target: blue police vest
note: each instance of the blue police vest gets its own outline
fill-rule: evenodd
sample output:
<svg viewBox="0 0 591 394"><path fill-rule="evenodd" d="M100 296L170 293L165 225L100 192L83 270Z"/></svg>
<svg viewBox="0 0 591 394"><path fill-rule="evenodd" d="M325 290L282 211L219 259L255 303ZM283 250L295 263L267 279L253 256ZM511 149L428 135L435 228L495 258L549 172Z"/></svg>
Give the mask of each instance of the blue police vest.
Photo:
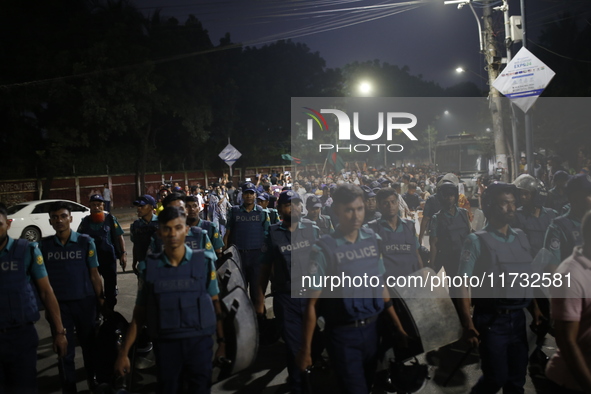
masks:
<svg viewBox="0 0 591 394"><path fill-rule="evenodd" d="M79 300L89 296L93 296L94 293L87 264L87 259L89 248L90 236L78 233L78 241L75 243L69 243L67 248L55 244L54 236L47 237L42 240L40 245L43 255L48 276L55 295L58 301L64 301Z"/></svg>
<svg viewBox="0 0 591 394"><path fill-rule="evenodd" d="M304 227L298 228L293 232L280 228L281 222L270 226L269 235L271 239L272 246L282 258L273 262L272 292L292 292L291 279L296 277L296 279L308 274L309 260L309 256L315 239L315 232L313 226L313 222L308 221L302 222ZM301 286L301 279L299 279L299 286L297 286L298 291Z"/></svg>
<svg viewBox="0 0 591 394"><path fill-rule="evenodd" d="M366 239L359 239L355 244L344 244L338 247L335 239L329 235L323 235L317 243L324 251L327 258L327 275L346 276L351 277L351 287L346 286L340 287L335 295L342 298L325 298L321 299L320 307L321 315L325 317L327 324L342 324L374 316L382 311L384 306L383 297L383 278L379 271L379 265L380 253L377 239L371 229L363 228L359 230L372 236ZM379 277L379 285L375 287L371 286L354 286L353 277L363 277L365 273L369 277Z"/></svg>
<svg viewBox="0 0 591 394"><path fill-rule="evenodd" d="M232 212L234 221L231 233L234 245L240 250L260 249L262 246L264 241L263 212L261 207L255 205L255 208L249 212L242 211L239 206L232 206Z"/></svg>
<svg viewBox="0 0 591 394"><path fill-rule="evenodd" d="M382 254L386 271L386 275L395 277L402 276L406 276L411 274L419 269L419 265L416 248L414 221L399 218L398 220L402 222L403 232L398 232L390 231L380 225L378 221L371 221L367 225L382 238L381 249Z"/></svg>
<svg viewBox="0 0 591 394"><path fill-rule="evenodd" d="M214 227L212 222L207 220L204 220L202 219L199 224L198 227L202 228L204 230L208 233L208 237L212 240L214 239Z"/></svg>
<svg viewBox="0 0 591 394"><path fill-rule="evenodd" d="M159 267L161 254L156 256L148 255L146 262L146 282L153 286L153 293L148 293L147 321L149 337L163 339L176 339L200 336L211 335L215 332L216 322L216 317L212 301L206 289L207 279L206 259L202 250L194 250L190 262L174 267L166 265Z"/></svg>
<svg viewBox="0 0 591 394"><path fill-rule="evenodd" d="M567 257L572 253L575 246L581 246L583 242L581 231L581 226L575 224L572 220L568 218L568 215L564 215L558 217L553 220L553 222L564 234L566 238L566 242L561 242L560 251L561 249L561 257L563 260Z"/></svg>
<svg viewBox="0 0 591 394"><path fill-rule="evenodd" d="M110 242L117 242L112 238L109 242L109 234L114 231L114 220L110 214L105 214L105 220L99 229L95 229L91 226L90 215L83 218L81 223L80 232L88 235L93 238L96 248L99 260L106 259L116 259L116 247ZM112 233L110 237L113 237Z"/></svg>
<svg viewBox="0 0 591 394"><path fill-rule="evenodd" d="M530 244L532 257L535 257L544 244L545 234L551 222L556 216L553 210L547 210L542 207L542 214L537 218L531 215L525 215L523 211L523 207L519 207L516 212L516 222L515 227L522 229L525 233Z"/></svg>
<svg viewBox="0 0 591 394"><path fill-rule="evenodd" d="M185 243L188 247L192 249L192 250L203 249L203 240L204 230L200 227L194 226L190 228L190 229L185 239Z"/></svg>
<svg viewBox="0 0 591 394"><path fill-rule="evenodd" d="M514 229L517 235L513 242L503 242L496 239L487 231L482 230L475 233L479 238L481 242L481 246L486 249L490 258L490 265L483 270L493 274L494 280L492 292L496 306L511 309L518 309L527 306L533 296L533 290L528 287L519 287L516 280L513 289L509 286L514 277L510 274L520 274L524 273L528 275L528 279L531 279L532 270L531 265L532 260L529 243L526 236L522 230L518 229ZM499 274L505 273L505 288L501 288ZM477 294L481 290L473 287L473 291ZM490 281L485 281L485 285L490 285ZM491 294L491 289L488 287L488 294Z"/></svg>
<svg viewBox="0 0 591 394"><path fill-rule="evenodd" d="M138 255L133 257L137 261L144 261L149 249L152 237L156 232L158 230L159 226L157 221L150 220L148 223L144 223L141 219L134 221L133 231L134 243L135 247L134 252Z"/></svg>
<svg viewBox="0 0 591 394"><path fill-rule="evenodd" d="M6 253L0 260L0 329L14 327L38 321L40 317L35 296L30 281L27 277L24 260L26 253L32 253L29 244L25 239L14 240L11 250Z"/></svg>
<svg viewBox="0 0 591 394"><path fill-rule="evenodd" d="M437 236L438 240L437 245L437 252L446 255L450 255L457 256L458 262L464 241L471 232L471 227L468 216L467 211L461 208L458 208L459 214L453 217L446 216L441 210L437 216Z"/></svg>

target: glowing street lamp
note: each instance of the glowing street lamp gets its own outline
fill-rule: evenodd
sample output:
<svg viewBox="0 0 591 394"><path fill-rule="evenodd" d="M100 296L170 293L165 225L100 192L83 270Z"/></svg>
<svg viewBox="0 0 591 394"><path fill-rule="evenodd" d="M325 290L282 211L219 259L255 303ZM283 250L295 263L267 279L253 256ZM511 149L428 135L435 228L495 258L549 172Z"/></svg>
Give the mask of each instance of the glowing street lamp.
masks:
<svg viewBox="0 0 591 394"><path fill-rule="evenodd" d="M369 82L365 81L363 82L361 82L358 89L359 89L359 92L363 95L369 95L371 94L373 89L371 84Z"/></svg>

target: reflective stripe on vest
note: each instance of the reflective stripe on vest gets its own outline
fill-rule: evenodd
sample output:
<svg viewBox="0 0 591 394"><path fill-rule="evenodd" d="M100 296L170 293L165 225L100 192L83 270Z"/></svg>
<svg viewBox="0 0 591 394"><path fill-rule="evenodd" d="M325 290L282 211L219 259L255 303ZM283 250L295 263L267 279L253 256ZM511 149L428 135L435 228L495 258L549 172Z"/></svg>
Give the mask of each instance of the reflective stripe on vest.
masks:
<svg viewBox="0 0 591 394"><path fill-rule="evenodd" d="M0 329L18 326L38 321L40 317L35 296L29 279L25 270L25 259L26 253L31 253L31 247L27 241L23 239L15 240L10 250L0 259ZM33 260L30 264L36 264Z"/></svg>

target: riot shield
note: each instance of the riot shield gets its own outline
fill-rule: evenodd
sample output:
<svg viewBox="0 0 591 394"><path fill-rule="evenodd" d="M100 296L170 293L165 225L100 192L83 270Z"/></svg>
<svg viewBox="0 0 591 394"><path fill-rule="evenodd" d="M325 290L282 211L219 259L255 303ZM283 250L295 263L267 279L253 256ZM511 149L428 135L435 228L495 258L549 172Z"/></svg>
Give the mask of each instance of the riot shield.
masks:
<svg viewBox="0 0 591 394"><path fill-rule="evenodd" d="M402 358L406 359L441 347L457 341L461 338L463 332L459 317L452 301L445 288L437 287L432 290L427 286L408 286L404 287L389 287L391 297L396 300L397 312L403 326L409 335L414 338L418 338L418 343L411 343L409 347ZM431 268L424 268L410 275L424 277L437 275Z"/></svg>
<svg viewBox="0 0 591 394"><path fill-rule="evenodd" d="M229 259L233 260L237 266L241 269L242 269L242 265L240 255L238 250L235 245L232 245L222 253L222 255L219 260L220 260L224 262Z"/></svg>
<svg viewBox="0 0 591 394"><path fill-rule="evenodd" d="M241 271L239 264L232 258L225 261L217 270L217 276L221 294L222 297L232 291L235 287L240 287L244 288L245 284L244 277Z"/></svg>
<svg viewBox="0 0 591 394"><path fill-rule="evenodd" d="M236 287L221 299L221 304L225 313L224 324L224 335L226 342L226 356L232 363L222 368L218 379L222 380L231 375L239 372L251 366L255 361L258 350L259 343L256 313L247 293L243 287Z"/></svg>

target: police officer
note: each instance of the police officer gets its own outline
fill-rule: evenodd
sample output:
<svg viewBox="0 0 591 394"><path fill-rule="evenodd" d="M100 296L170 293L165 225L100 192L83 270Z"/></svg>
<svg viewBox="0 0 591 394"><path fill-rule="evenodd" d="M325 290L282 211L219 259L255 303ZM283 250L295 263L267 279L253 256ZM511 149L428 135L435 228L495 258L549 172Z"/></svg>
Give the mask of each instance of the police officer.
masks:
<svg viewBox="0 0 591 394"><path fill-rule="evenodd" d="M432 195L428 197L425 203L423 210L423 216L421 220L419 232L419 243L422 245L424 235L429 235L429 230L431 227L430 222L434 214L441 210L441 200L437 197L437 193L433 193ZM444 183L453 183L452 180L451 173L446 175L447 177L445 181L443 180L444 176L439 176L436 183L437 189ZM455 183L456 185L459 183Z"/></svg>
<svg viewBox="0 0 591 394"><path fill-rule="evenodd" d="M207 234L207 231L200 227L195 226L191 226L185 238L186 245L193 249L203 249L206 256L214 262L217 261L217 257L213 249L213 246ZM179 193L172 193L163 200L163 207L174 207L186 213L185 196ZM163 250L163 241L156 232L152 237L152 241L150 245L150 251L154 254L160 254Z"/></svg>
<svg viewBox="0 0 591 394"><path fill-rule="evenodd" d="M378 237L371 229L362 228L365 213L363 192L359 187L352 184L343 184L338 186L333 195L333 210L339 218L339 224L333 234L323 236L314 246L310 256L311 264L309 272L312 284L303 324L304 329L303 344L297 356L297 364L302 371L311 365L311 345L316 322L316 307L325 320L325 339L330 358L337 375L340 392L361 394L370 392L376 368L379 337L378 338L377 317L385 308L392 319L399 333L407 337L394 310L386 287L382 286L385 269L379 252ZM345 286L336 288L332 292L321 281L325 275L343 276L364 276L377 278L379 283L358 287ZM319 299L322 293L327 298Z"/></svg>
<svg viewBox="0 0 591 394"><path fill-rule="evenodd" d="M556 211L560 214L566 213L565 207L568 203L568 198L566 194L565 189L566 184L570 178L569 174L564 171L560 170L556 171L553 177L553 181L554 187L548 191L548 197L546 206Z"/></svg>
<svg viewBox="0 0 591 394"><path fill-rule="evenodd" d="M522 229L528 238L531 249L532 258L536 256L540 249L543 247L545 234L551 222L558 214L552 209L544 207L547 197L547 192L543 183L539 180L527 174L522 174L512 183L518 188L519 194L519 198L521 205L517 210L515 214L515 221L511 226Z"/></svg>
<svg viewBox="0 0 591 394"><path fill-rule="evenodd" d="M220 257L224 245L222 237L220 233L218 225L214 222L202 219L199 216L199 200L194 196L186 196L184 200L187 217L187 225L192 227L195 226L199 227L206 231L216 253L216 257Z"/></svg>
<svg viewBox="0 0 591 394"><path fill-rule="evenodd" d="M158 393L178 393L182 385L179 377L185 376L192 393L209 393L211 385L213 342L212 335L217 332L217 340L220 345L216 353L216 357L224 356L225 348L221 318L221 310L218 299L219 290L213 261L207 258L202 250L192 250L184 243L188 230L185 213L177 208L169 205L159 215L159 233L164 243L164 252L157 255L148 255L146 261L139 263L140 278L138 288L137 297L132 319L115 365L115 371L122 376L130 372L129 351L136 339L138 329L146 322L153 342L157 366Z"/></svg>
<svg viewBox="0 0 591 394"><path fill-rule="evenodd" d="M261 206L255 204L256 189L254 183L248 182L242 186L242 194L243 204L233 206L230 212L227 225L227 231L224 237L224 243L226 248L234 244L239 251L246 283L248 284L251 299L255 305L258 294L258 286L261 248L264 242L264 235L268 231L270 220L268 215Z"/></svg>
<svg viewBox="0 0 591 394"><path fill-rule="evenodd" d="M381 219L381 213L377 211L376 199L376 195L375 191L368 186L362 186L361 188L364 193L364 198L365 212L364 225L373 220Z"/></svg>
<svg viewBox="0 0 591 394"><path fill-rule="evenodd" d="M90 197L90 215L83 218L76 232L89 235L95 242L99 264L98 270L104 281L105 306L108 310L112 310L117 303L117 260L118 258L123 269L125 269L127 260L127 254L123 237L124 232L115 217L109 213L104 213L104 201L101 195L97 194Z"/></svg>
<svg viewBox="0 0 591 394"><path fill-rule="evenodd" d="M320 229L322 235L329 234L335 231L330 216L324 215L321 214L322 203L319 197L315 196L310 196L306 201L307 214L305 218L316 223L316 224Z"/></svg>
<svg viewBox="0 0 591 394"><path fill-rule="evenodd" d="M263 193L259 193L257 196L257 204L261 206L267 213L269 215L270 225L274 224L279 222L279 217L278 210L274 208L269 208L269 199L270 197L268 193L264 192Z"/></svg>
<svg viewBox="0 0 591 394"><path fill-rule="evenodd" d="M377 207L382 215L381 219L371 221L366 225L381 237L381 251L386 271L386 275L394 277L409 275L424 267L418 252L419 246L415 228L415 223L413 220L403 219L399 217L399 205L398 201L400 197L393 188L385 188L379 190L376 197Z"/></svg>
<svg viewBox="0 0 591 394"><path fill-rule="evenodd" d="M281 327L282 337L287 349L286 353L290 386L292 394L303 392L301 372L295 363L295 357L302 344L302 325L307 299L300 296L304 290L300 281L303 274L307 273L309 264L309 254L314 243L319 237L320 229L309 220L302 220L302 201L299 195L293 191L289 190L281 192L278 201L278 209L283 219L280 223L271 225L265 240L261 257L261 276L256 308L257 315L264 315L264 294L271 276L271 290L273 294L273 309Z"/></svg>
<svg viewBox="0 0 591 394"><path fill-rule="evenodd" d="M544 244L544 248L549 250L552 254L553 258L551 263L554 269L565 259L572 254L574 247L582 245L581 226L581 221L586 211L591 210L591 176L584 174L578 174L570 178L566 186L566 194L570 203L570 212L554 219L549 227L545 236Z"/></svg>
<svg viewBox="0 0 591 394"><path fill-rule="evenodd" d="M103 286L98 270L98 263L94 241L89 236L72 231L70 227L72 220L70 205L60 201L51 205L49 209L49 220L56 234L42 239L40 246L50 281L59 305L63 325L67 332L68 346L67 353L63 361L58 364L63 393L76 393L76 370L74 361L76 341L74 337L75 332L82 350L84 365L91 391L96 385L94 375L95 351L94 347L96 316L96 309L97 303L101 308L104 303Z"/></svg>
<svg viewBox="0 0 591 394"><path fill-rule="evenodd" d="M137 263L144 260L148 252L152 236L156 233L158 226L157 215L153 212L156 208L156 201L152 196L148 195L138 196L134 204L137 208L137 213L138 219L133 222L130 227L130 238L133 244L133 256L132 269L137 275Z"/></svg>
<svg viewBox="0 0 591 394"><path fill-rule="evenodd" d="M430 224L430 234L429 239L430 245L431 263L437 273L441 267L445 267L445 270L448 275L457 275L462 246L466 238L471 232L471 227L468 212L463 208L457 206L459 196L458 187L452 183L443 183L438 189L436 195L439 201L441 207L440 211L433 215Z"/></svg>
<svg viewBox="0 0 591 394"><path fill-rule="evenodd" d="M482 198L483 212L489 224L481 231L468 235L461 253L459 275L475 276L492 273L495 279L493 286L487 283L480 288L473 286L474 310L473 317L470 316L470 300L467 287L459 288L459 312L466 338L472 346L479 346L483 375L470 393L495 393L502 388L504 392L522 393L526 378L528 359L528 348L524 308L530 306L532 293L530 289L518 286L508 289L502 286L497 279L500 273L523 275L531 274L531 258L529 243L522 230L510 228L510 224L514 219L518 192L514 185L494 181L484 192ZM535 320L539 321L539 311L534 301L533 305Z"/></svg>
<svg viewBox="0 0 591 394"><path fill-rule="evenodd" d="M32 287L32 282L36 285L41 299L46 308L52 323L53 349L61 357L66 355L68 343L66 337L67 331L62 324L59 306L49 281L41 252L35 243L29 243L23 239L14 240L7 235L11 224L8 220L6 207L0 203L0 392L14 394L37 392L37 354L38 338L34 323L40 318L36 300Z"/></svg>

